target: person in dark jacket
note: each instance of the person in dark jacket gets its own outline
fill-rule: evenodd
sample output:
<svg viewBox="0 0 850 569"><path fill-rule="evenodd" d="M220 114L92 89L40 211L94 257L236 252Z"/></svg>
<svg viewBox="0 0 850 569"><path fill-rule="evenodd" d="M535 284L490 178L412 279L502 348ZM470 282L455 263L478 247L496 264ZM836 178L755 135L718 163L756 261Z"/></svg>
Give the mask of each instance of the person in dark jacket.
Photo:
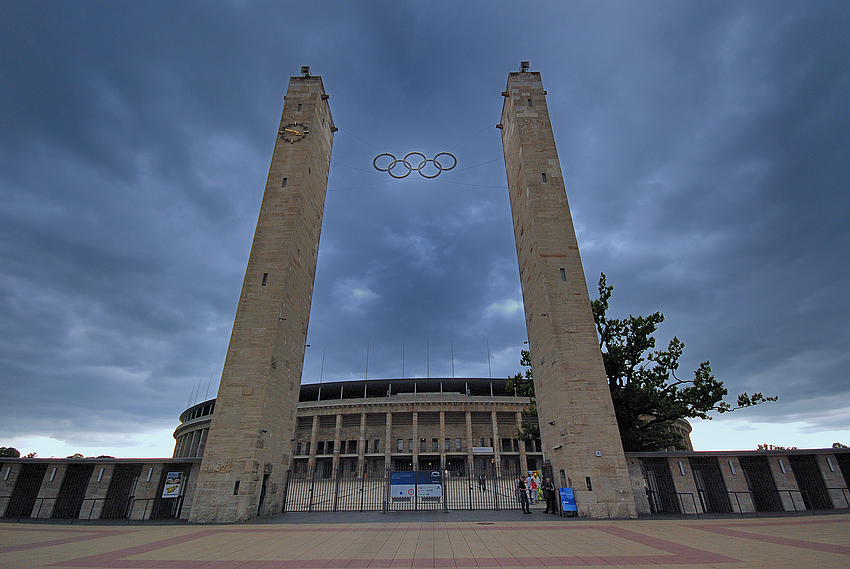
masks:
<svg viewBox="0 0 850 569"><path fill-rule="evenodd" d="M543 484L542 489L544 499L546 503L546 508L544 512L545 513L559 514L556 499L556 490L551 478L547 478Z"/></svg>
<svg viewBox="0 0 850 569"><path fill-rule="evenodd" d="M520 475L517 479L515 492L521 503L522 508L524 514L531 514L530 510L527 490L528 490L525 479Z"/></svg>

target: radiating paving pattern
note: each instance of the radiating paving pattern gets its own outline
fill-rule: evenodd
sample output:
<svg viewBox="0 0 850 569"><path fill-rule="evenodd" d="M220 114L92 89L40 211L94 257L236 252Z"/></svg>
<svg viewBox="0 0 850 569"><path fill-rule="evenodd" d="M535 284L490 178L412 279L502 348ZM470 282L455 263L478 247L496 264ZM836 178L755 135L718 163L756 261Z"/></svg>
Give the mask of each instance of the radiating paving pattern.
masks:
<svg viewBox="0 0 850 569"><path fill-rule="evenodd" d="M494 516L487 522L396 522L390 514L383 523L267 524L217 526L100 526L78 527L0 523L0 567L155 568L284 569L295 568L465 567L495 568L506 567L779 567L848 566L850 562L850 515L767 519L598 521L547 519L540 515L520 520L511 512L505 522ZM300 516L299 520L314 521L314 516Z"/></svg>

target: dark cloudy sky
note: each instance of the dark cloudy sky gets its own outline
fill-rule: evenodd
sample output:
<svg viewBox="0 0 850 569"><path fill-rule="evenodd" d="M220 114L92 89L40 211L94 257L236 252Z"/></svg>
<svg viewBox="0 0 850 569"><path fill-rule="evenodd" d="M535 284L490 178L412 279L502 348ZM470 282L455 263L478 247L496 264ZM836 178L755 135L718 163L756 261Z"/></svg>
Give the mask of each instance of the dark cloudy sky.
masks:
<svg viewBox="0 0 850 569"><path fill-rule="evenodd" d="M662 344L675 334L686 343L682 373L688 375L706 358L731 391L777 394L781 401L695 426L698 448L753 448L757 443L825 447L838 440L850 444L850 336L847 262L850 167L850 7L847 2L203 2L1 2L0 14L0 445L49 454L170 455L178 415L191 399L216 392L288 81L305 64L323 78L338 131L334 144L304 374L305 383L323 380L358 379L372 377L426 376L451 376L455 376L487 377L501 377L516 373L525 331L501 145L497 129L507 76L524 59L541 72L591 295L602 270L614 286L613 316L663 311ZM434 180L391 180L370 166L376 153L456 153L459 166Z"/></svg>

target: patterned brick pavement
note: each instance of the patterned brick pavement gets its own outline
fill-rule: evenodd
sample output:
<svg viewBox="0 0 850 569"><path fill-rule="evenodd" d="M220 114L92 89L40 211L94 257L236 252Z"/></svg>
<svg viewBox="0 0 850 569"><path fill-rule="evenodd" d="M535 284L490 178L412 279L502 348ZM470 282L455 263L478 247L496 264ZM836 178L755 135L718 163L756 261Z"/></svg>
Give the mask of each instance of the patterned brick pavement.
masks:
<svg viewBox="0 0 850 569"><path fill-rule="evenodd" d="M218 526L59 526L47 524L0 523L0 568L36 568L40 567L141 569L146 568L188 569L192 568L249 569L413 567L417 568L624 567L726 568L850 566L850 514L795 518L699 520L690 519L617 521L547 520L470 522L405 522L251 524Z"/></svg>

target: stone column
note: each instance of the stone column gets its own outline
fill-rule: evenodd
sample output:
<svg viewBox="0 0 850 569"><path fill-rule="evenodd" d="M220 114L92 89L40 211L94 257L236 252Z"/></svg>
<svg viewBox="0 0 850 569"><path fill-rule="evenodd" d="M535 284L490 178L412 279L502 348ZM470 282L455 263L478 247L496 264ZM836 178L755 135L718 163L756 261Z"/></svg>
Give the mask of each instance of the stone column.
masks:
<svg viewBox="0 0 850 569"><path fill-rule="evenodd" d="M334 445L332 461L332 467L333 475L337 477L339 464L341 435L342 427L342 414L336 414L336 420L334 436Z"/></svg>
<svg viewBox="0 0 850 569"><path fill-rule="evenodd" d="M264 473L269 472L268 486L282 488L290 462L316 265L330 161L334 126L321 78L310 76L308 68L302 77L291 77L276 135L271 163L230 339L205 452L199 472L190 517L192 523L244 521L256 517ZM282 492L267 495L265 511L274 512L282 510Z"/></svg>
<svg viewBox="0 0 850 569"><path fill-rule="evenodd" d="M412 454L412 461L414 470L418 470L419 441L418 430L418 412L414 411L412 414L412 429L413 445L411 450Z"/></svg>
<svg viewBox="0 0 850 569"><path fill-rule="evenodd" d="M445 438L446 433L445 422L445 411L440 411L439 414L440 430L440 434L439 447L442 452L440 453L441 459L441 471L445 472L447 468L446 459L446 453L450 450L445 448Z"/></svg>
<svg viewBox="0 0 850 569"><path fill-rule="evenodd" d="M358 470L359 476L362 476L365 471L365 455L366 433L366 413L361 411L360 432L358 447Z"/></svg>
<svg viewBox="0 0 850 569"><path fill-rule="evenodd" d="M592 517L638 517L601 355L587 287L566 193L540 73L528 71L524 64L521 71L509 74L500 124L515 236L543 450L556 472L562 468L575 480L593 479L593 491L576 490L576 499L581 515Z"/></svg>
<svg viewBox="0 0 850 569"><path fill-rule="evenodd" d="M500 457L501 450L500 446L501 446L499 433L497 419L497 411L491 411L491 415L493 438L494 462L495 472L501 474L501 455Z"/></svg>
<svg viewBox="0 0 850 569"><path fill-rule="evenodd" d="M473 476L475 468L473 450L474 443L472 439L473 434L472 431L472 425L471 414L470 410L465 412L467 446L468 476Z"/></svg>
<svg viewBox="0 0 850 569"><path fill-rule="evenodd" d="M525 444L526 442L518 439L519 448L520 466L520 472L524 473L528 472L527 452ZM517 430L519 431L522 426L522 419L523 415L522 412L517 412L516 415Z"/></svg>
<svg viewBox="0 0 850 569"><path fill-rule="evenodd" d="M386 472L392 469L392 452L394 443L392 429L392 412L386 412L386 432L384 446L385 464L384 466Z"/></svg>
<svg viewBox="0 0 850 569"><path fill-rule="evenodd" d="M311 477L315 467L316 457L316 449L319 424L319 415L315 414L313 417L310 439L310 447L308 455L308 460L306 476Z"/></svg>

